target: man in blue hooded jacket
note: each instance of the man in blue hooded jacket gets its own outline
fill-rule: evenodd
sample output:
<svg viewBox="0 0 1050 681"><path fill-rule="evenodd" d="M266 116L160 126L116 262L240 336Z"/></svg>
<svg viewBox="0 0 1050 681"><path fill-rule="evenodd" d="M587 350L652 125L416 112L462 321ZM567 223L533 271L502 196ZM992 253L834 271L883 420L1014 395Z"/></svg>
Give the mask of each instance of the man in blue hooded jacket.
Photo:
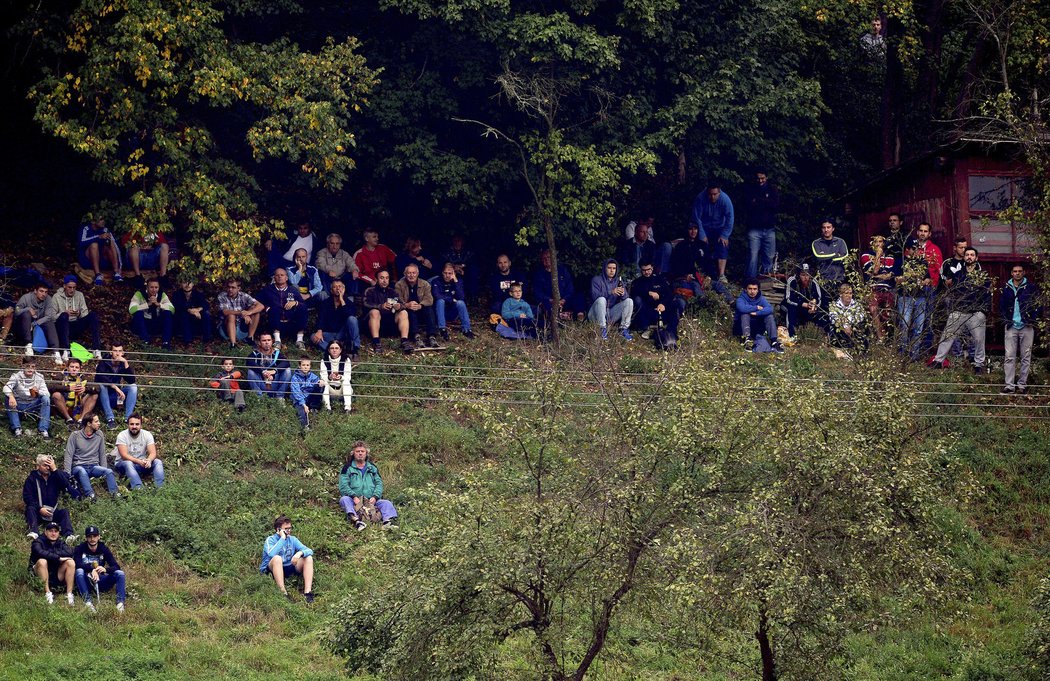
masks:
<svg viewBox="0 0 1050 681"><path fill-rule="evenodd" d="M721 190L721 185L717 183L710 183L707 189L696 197L693 204L693 219L702 231L701 240L708 243L710 255L717 261L718 280L726 284L725 270L728 253L729 238L732 233L734 225L734 208L730 197Z"/></svg>
<svg viewBox="0 0 1050 681"><path fill-rule="evenodd" d="M745 349L750 352L754 347L754 338L764 333L769 341L774 352L784 352L777 338L777 327L773 308L760 292L759 280L753 278L747 281L743 290L736 301L736 321L739 325Z"/></svg>
<svg viewBox="0 0 1050 681"><path fill-rule="evenodd" d="M618 264L613 258L604 262L602 273L591 279L591 306L588 313L588 319L599 325L602 339L608 338L608 323L620 322L621 334L628 341L634 340L629 330L634 307L634 304L628 293L622 277L618 276Z"/></svg>
<svg viewBox="0 0 1050 681"><path fill-rule="evenodd" d="M369 505L379 512L384 530L396 528L397 511L390 501L382 498L384 486L377 467L369 459L369 449L365 441L357 441L352 444L351 458L340 471L339 482L340 499L339 503L349 522L355 525L357 531L363 531L367 525L359 516Z"/></svg>

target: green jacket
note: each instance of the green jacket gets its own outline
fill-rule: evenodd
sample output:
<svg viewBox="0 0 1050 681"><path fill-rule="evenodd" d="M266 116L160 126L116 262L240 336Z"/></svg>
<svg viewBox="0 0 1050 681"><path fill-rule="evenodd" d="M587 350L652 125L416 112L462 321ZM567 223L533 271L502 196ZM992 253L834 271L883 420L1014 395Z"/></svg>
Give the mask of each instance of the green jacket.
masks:
<svg viewBox="0 0 1050 681"><path fill-rule="evenodd" d="M374 497L378 499L382 497L383 489L383 482L377 467L371 462L366 460L364 469L360 469L351 462L347 463L340 472L339 481L339 490L341 495L353 497L369 498Z"/></svg>

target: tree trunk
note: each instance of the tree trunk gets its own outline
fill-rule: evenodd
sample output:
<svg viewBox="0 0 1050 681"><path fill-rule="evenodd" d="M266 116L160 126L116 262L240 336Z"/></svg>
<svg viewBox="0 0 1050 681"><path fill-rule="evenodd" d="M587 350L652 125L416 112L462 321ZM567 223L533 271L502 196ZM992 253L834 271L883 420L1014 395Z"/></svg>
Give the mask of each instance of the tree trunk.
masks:
<svg viewBox="0 0 1050 681"><path fill-rule="evenodd" d="M777 681L777 676L774 653L769 639L768 626L768 619L764 608L759 610L759 626L755 636L759 644L762 663L762 681Z"/></svg>
<svg viewBox="0 0 1050 681"><path fill-rule="evenodd" d="M551 316L549 327L551 342L555 344L559 343L559 336L558 321L561 310L561 296L558 273L558 261L555 237L551 216L545 212L543 218L546 240L550 255L552 287Z"/></svg>
<svg viewBox="0 0 1050 681"><path fill-rule="evenodd" d="M905 82L898 46L903 30L899 20L891 19L888 21L886 41L887 49L886 60L886 76L884 80L880 115L881 123L881 164L883 169L890 169L900 162L900 133Z"/></svg>

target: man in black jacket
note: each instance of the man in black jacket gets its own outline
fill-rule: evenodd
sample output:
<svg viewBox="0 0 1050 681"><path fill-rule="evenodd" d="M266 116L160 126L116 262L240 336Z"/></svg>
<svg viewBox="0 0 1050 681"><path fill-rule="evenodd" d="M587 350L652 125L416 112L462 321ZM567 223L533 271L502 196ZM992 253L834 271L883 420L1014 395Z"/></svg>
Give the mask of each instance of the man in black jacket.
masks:
<svg viewBox="0 0 1050 681"><path fill-rule="evenodd" d="M1035 325L1041 316L1042 312L1039 302L1040 290L1038 286L1026 278L1024 266L1019 263L1011 267L1011 278L1003 289L1000 299L1000 314L1005 324L1005 359L1004 364L1005 384L1001 392L1005 394L1019 393L1023 394L1027 393L1027 380L1030 368L1035 329ZM1020 355L1020 374L1017 373L1017 356Z"/></svg>
<svg viewBox="0 0 1050 681"><path fill-rule="evenodd" d="M46 603L51 604L54 600L52 589L65 585L67 602L71 606L75 604L73 590L75 575L75 563L70 548L59 536L60 525L52 520L45 526L44 535L34 540L32 546L29 567L44 584Z"/></svg>
<svg viewBox="0 0 1050 681"><path fill-rule="evenodd" d="M62 471L58 471L53 456L46 454L36 456L36 469L29 474L23 485L22 497L25 504L25 516L28 530L27 537L35 541L39 536L39 523L42 521L58 523L62 532L69 542L75 539L68 510L58 508L59 496L62 491L66 491L75 499L81 496L80 492L72 483L69 475Z"/></svg>
<svg viewBox="0 0 1050 681"><path fill-rule="evenodd" d="M89 610L95 613L96 609L91 599L92 589L98 595L115 587L116 597L116 608L119 613L123 613L125 609L126 593L125 574L110 550L100 539L99 527L89 525L85 530L86 541L78 545L73 551L75 566L75 581L79 592Z"/></svg>
<svg viewBox="0 0 1050 681"><path fill-rule="evenodd" d="M641 276L631 283L631 296L635 303L635 309L639 311L634 319L636 327L643 331L643 338L648 338L648 328L662 320L667 330L676 338L679 319L679 308L672 304L673 292L670 284L665 277L654 274L654 264L649 261L643 261L640 266Z"/></svg>
<svg viewBox="0 0 1050 681"><path fill-rule="evenodd" d="M985 346L987 315L991 307L991 281L979 264L977 249L968 246L964 252L964 267L953 275L951 285L946 294L946 301L949 313L947 322L931 366L936 369L943 368L944 361L950 351L955 340L963 335L964 330L968 331L974 340L974 372L978 374L985 372Z"/></svg>

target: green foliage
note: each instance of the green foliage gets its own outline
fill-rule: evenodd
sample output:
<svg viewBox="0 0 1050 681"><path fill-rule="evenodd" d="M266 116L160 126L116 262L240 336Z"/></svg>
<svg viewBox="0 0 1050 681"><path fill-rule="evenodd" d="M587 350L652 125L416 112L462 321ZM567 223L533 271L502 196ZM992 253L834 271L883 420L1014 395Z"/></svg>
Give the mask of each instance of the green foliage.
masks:
<svg viewBox="0 0 1050 681"><path fill-rule="evenodd" d="M282 225L261 215L257 203L260 186L249 167L239 160L246 154L257 160L273 158L289 162L315 186L339 190L356 163L350 155L356 140L350 126L376 82L376 73L366 66L355 39L330 40L316 53L304 52L285 37L267 43L241 42L226 34L224 3L199 0L160 2L153 0L84 0L65 20L59 67L47 69L43 79L31 89L36 119L45 130L96 161L96 179L124 189L124 201L100 204L97 211L136 241L156 231L188 230L192 255L182 265L215 283L227 276L250 276L256 271L254 249L263 237Z"/></svg>
<svg viewBox="0 0 1050 681"><path fill-rule="evenodd" d="M1050 578L1042 578L1031 603L1036 615L1036 620L1031 629L1029 636L1029 654L1031 658L1033 672L1037 678L1046 678L1050 673Z"/></svg>

